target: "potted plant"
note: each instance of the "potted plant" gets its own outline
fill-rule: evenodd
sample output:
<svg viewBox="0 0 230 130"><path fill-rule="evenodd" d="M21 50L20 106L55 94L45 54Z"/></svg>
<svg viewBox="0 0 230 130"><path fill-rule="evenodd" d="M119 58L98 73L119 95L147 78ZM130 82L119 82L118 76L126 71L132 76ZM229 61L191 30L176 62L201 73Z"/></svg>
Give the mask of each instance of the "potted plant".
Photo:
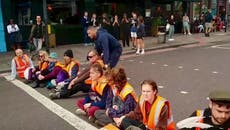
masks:
<svg viewBox="0 0 230 130"><path fill-rule="evenodd" d="M158 28L159 26L163 26L164 24L163 25L163 20L161 16L159 16L152 19L151 29L152 33L153 36L157 36L159 29Z"/></svg>

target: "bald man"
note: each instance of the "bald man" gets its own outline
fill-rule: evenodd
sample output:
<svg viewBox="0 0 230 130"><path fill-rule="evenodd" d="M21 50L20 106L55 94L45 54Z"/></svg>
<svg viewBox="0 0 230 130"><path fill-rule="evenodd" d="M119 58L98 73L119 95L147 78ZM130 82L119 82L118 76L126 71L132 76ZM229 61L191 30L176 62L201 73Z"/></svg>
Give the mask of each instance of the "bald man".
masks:
<svg viewBox="0 0 230 130"><path fill-rule="evenodd" d="M25 78L24 75L24 71L29 67L35 68L34 67L33 62L31 60L26 54L25 55L21 49L16 49L15 52L15 57L12 59L11 64L11 76L10 80L14 80L15 79L17 75L21 78L23 79Z"/></svg>

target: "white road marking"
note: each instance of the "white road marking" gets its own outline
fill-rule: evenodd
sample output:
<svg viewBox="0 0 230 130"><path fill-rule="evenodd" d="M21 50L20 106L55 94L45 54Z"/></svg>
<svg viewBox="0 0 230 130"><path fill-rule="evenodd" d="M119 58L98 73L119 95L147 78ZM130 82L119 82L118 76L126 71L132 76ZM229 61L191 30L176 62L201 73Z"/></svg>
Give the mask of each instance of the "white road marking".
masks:
<svg viewBox="0 0 230 130"><path fill-rule="evenodd" d="M193 70L195 71L199 71L199 69L197 68L195 69Z"/></svg>
<svg viewBox="0 0 230 130"><path fill-rule="evenodd" d="M216 71L211 72L214 74L218 74L218 72Z"/></svg>
<svg viewBox="0 0 230 130"><path fill-rule="evenodd" d="M155 64L157 63L150 63L154 65Z"/></svg>
<svg viewBox="0 0 230 130"><path fill-rule="evenodd" d="M158 88L164 88L164 86L158 86Z"/></svg>
<svg viewBox="0 0 230 130"><path fill-rule="evenodd" d="M181 94L188 94L188 92L184 91L180 91Z"/></svg>
<svg viewBox="0 0 230 130"><path fill-rule="evenodd" d="M183 69L183 66L178 66L179 69Z"/></svg>
<svg viewBox="0 0 230 130"><path fill-rule="evenodd" d="M143 63L143 61L138 62L141 63Z"/></svg>
<svg viewBox="0 0 230 130"><path fill-rule="evenodd" d="M72 126L77 129L82 130L98 130L98 129L85 121L81 119L74 114L70 112L64 108L57 104L52 101L29 86L16 79L12 81L11 81L14 85L18 87L24 91L32 97L39 102L49 110L57 115L61 118L65 120L67 122ZM6 79L8 79L11 77L9 76L5 76Z"/></svg>
<svg viewBox="0 0 230 130"><path fill-rule="evenodd" d="M130 60L128 61L133 62L135 60Z"/></svg>
<svg viewBox="0 0 230 130"><path fill-rule="evenodd" d="M166 67L169 65L165 64L162 66Z"/></svg>
<svg viewBox="0 0 230 130"><path fill-rule="evenodd" d="M9 73L1 73L0 76L3 77L11 74Z"/></svg>
<svg viewBox="0 0 230 130"><path fill-rule="evenodd" d="M214 45L216 46L211 46L211 48L226 49L230 49L230 46L226 47L228 46L220 45Z"/></svg>
<svg viewBox="0 0 230 130"><path fill-rule="evenodd" d="M127 80L130 80L132 78L127 77Z"/></svg>

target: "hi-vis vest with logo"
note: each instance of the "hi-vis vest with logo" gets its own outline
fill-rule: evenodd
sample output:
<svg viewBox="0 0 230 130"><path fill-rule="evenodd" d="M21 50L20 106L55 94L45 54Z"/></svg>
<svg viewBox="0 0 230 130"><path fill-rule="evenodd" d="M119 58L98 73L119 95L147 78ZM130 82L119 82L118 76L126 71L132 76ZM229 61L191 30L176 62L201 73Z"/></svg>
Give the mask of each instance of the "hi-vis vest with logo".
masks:
<svg viewBox="0 0 230 130"><path fill-rule="evenodd" d="M175 130L175 124L173 120L173 116L172 115L170 106L168 101L162 97L161 96L157 96L157 97L152 106L151 105L151 109L148 117L147 117L145 109L145 101L141 95L140 98L139 103L140 107L143 117L143 122L146 126L148 129L155 130L156 126L157 125L159 121L159 117L161 113L161 111L164 105L167 105L168 107L168 121L167 130Z"/></svg>
<svg viewBox="0 0 230 130"><path fill-rule="evenodd" d="M197 117L201 117L204 116L204 110L196 110L196 115ZM196 126L195 130L201 130L201 128L197 127ZM203 123L205 121L202 119L198 122ZM227 129L230 130L230 128Z"/></svg>
<svg viewBox="0 0 230 130"><path fill-rule="evenodd" d="M14 59L16 66L16 70L20 78L24 78L24 72L26 68L30 67L30 64L28 56L24 54L22 57L23 58L20 58L16 56Z"/></svg>
<svg viewBox="0 0 230 130"><path fill-rule="evenodd" d="M71 72L72 74L72 69L75 64L77 64L79 68L80 65L78 61L71 61L68 65L63 67L63 68L68 74L70 78L72 76Z"/></svg>
<svg viewBox="0 0 230 130"><path fill-rule="evenodd" d="M92 81L91 87L93 91L97 92L101 97L103 93L103 91L108 82L105 77L101 77L98 81Z"/></svg>
<svg viewBox="0 0 230 130"><path fill-rule="evenodd" d="M119 94L116 89L117 88L113 88L113 93L115 96L119 96L122 100L123 101L125 101L127 95L131 94L137 103L138 99L134 90L132 86L128 83L127 82Z"/></svg>

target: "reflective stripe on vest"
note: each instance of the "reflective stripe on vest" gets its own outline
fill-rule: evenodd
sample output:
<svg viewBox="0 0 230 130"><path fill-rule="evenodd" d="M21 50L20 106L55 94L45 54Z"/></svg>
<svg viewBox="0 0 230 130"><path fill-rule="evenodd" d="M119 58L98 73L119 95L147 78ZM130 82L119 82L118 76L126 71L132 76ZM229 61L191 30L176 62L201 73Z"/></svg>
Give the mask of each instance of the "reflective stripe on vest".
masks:
<svg viewBox="0 0 230 130"><path fill-rule="evenodd" d="M133 88L129 83L126 83L126 84L122 90L121 91L119 95L119 98L120 96L122 100L125 101L126 96L130 94L132 95L136 102L138 101L137 97Z"/></svg>
<svg viewBox="0 0 230 130"><path fill-rule="evenodd" d="M143 122L147 127L147 128L151 129L155 129L155 128L159 121L159 117L161 113L161 111L164 105L166 104L168 107L168 112L169 110L168 117L168 121L167 119L168 124L167 126L167 130L175 130L175 125L173 119L173 115L172 117L170 106L168 101L162 97L158 96L157 95L156 99L153 104L151 108L150 113L147 118L145 107L145 102L142 96L140 97L140 101L139 103L143 117Z"/></svg>
<svg viewBox="0 0 230 130"><path fill-rule="evenodd" d="M103 93L103 91L104 89L108 82L107 82L106 78L102 77L97 81L92 81L91 87L93 91L97 92L101 97Z"/></svg>
<svg viewBox="0 0 230 130"><path fill-rule="evenodd" d="M25 54L21 57L23 58L15 57L14 59L16 66L16 70L20 78L24 78L24 73L25 69L29 67L30 65L28 56Z"/></svg>
<svg viewBox="0 0 230 130"><path fill-rule="evenodd" d="M204 110L196 110L196 116L198 117L202 117L204 114ZM200 128L198 127L196 127L195 130L200 130ZM202 119L198 122L203 123L203 119Z"/></svg>

